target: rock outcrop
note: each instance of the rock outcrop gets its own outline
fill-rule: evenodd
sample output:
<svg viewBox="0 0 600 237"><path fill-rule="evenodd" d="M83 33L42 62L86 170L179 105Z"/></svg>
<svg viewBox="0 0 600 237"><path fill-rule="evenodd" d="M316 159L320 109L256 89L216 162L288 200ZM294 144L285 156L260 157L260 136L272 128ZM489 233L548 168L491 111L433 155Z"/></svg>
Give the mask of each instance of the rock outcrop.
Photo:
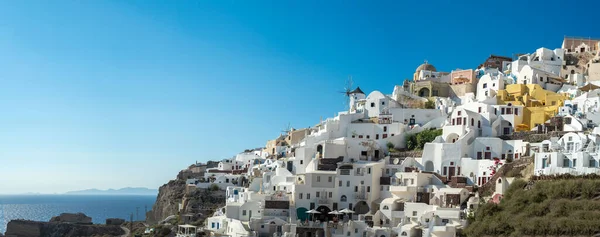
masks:
<svg viewBox="0 0 600 237"><path fill-rule="evenodd" d="M182 170L177 176L177 178L161 186L155 203L152 208L146 215L146 222L149 224L157 224L169 217L175 215L179 221L183 222L183 219L200 224L204 219L212 214L216 208L225 205L225 190L219 190L198 189L192 186L186 190L186 185L185 180L193 178L201 178L200 174L192 172L188 170ZM184 214L189 218L183 218ZM182 210L179 209L181 203Z"/></svg>
<svg viewBox="0 0 600 237"><path fill-rule="evenodd" d="M24 220L11 220L7 226L6 237L69 237L92 236L120 236L126 233L120 226L111 226L87 224L79 224L59 222L44 222Z"/></svg>
<svg viewBox="0 0 600 237"><path fill-rule="evenodd" d="M49 222L71 223L80 224L92 224L92 218L85 215L86 214L80 213L63 213L58 216L55 216L51 218Z"/></svg>

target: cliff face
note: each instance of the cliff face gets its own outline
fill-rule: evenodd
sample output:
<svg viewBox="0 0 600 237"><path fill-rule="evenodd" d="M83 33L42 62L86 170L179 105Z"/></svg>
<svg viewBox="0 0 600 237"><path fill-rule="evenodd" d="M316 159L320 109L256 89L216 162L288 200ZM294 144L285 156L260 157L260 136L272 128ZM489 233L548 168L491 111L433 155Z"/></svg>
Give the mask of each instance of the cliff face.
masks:
<svg viewBox="0 0 600 237"><path fill-rule="evenodd" d="M23 220L11 220L7 226L6 236L31 237L61 237L96 236L121 236L126 232L118 226L93 225L87 224L77 224L53 222L43 222Z"/></svg>
<svg viewBox="0 0 600 237"><path fill-rule="evenodd" d="M183 198L185 191L185 181L180 179L170 181L159 188L159 192L155 203L152 208L153 209L146 214L146 221L150 224L154 224L159 222L171 215L176 215L178 211L180 202Z"/></svg>
<svg viewBox="0 0 600 237"><path fill-rule="evenodd" d="M202 174L193 173L188 170L183 170L178 174L176 179L170 181L159 188L159 192L155 203L151 211L146 214L146 220L148 224L155 224L160 222L173 215L187 215L187 218L180 217L180 220L191 223L200 224L206 217L211 215L217 207L221 207L225 205L225 190L214 190L190 188L186 191L186 187L185 180L192 178L201 178ZM183 210L179 214L179 204L183 204Z"/></svg>

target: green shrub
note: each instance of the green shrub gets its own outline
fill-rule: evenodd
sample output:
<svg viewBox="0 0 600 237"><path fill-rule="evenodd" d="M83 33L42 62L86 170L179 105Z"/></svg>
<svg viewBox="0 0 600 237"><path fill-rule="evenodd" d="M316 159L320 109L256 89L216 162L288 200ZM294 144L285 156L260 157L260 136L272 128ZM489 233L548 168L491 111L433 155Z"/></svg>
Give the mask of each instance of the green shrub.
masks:
<svg viewBox="0 0 600 237"><path fill-rule="evenodd" d="M435 109L435 102L431 100L428 100L424 105L425 109Z"/></svg>
<svg viewBox="0 0 600 237"><path fill-rule="evenodd" d="M595 179L572 178L563 180L546 180L538 181L530 187L527 182L519 179L514 181L506 192L500 204L487 203L480 206L473 217L468 217L469 225L464 231L465 236L557 236L561 235L568 236L591 236L600 232L600 227L597 223L600 218L600 202L595 200L600 190L600 180ZM526 186L531 188L525 191Z"/></svg>
<svg viewBox="0 0 600 237"><path fill-rule="evenodd" d="M220 190L219 186L216 184L212 184L209 188L210 191L216 191Z"/></svg>

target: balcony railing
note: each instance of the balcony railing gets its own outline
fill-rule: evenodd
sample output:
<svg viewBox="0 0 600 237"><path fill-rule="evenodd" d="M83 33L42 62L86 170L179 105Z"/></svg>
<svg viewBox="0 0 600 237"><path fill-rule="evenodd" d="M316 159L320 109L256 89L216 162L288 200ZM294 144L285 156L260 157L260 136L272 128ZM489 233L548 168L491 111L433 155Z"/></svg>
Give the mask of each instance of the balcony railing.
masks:
<svg viewBox="0 0 600 237"><path fill-rule="evenodd" d="M331 203L331 199L329 199L319 198L317 201L318 204L329 204Z"/></svg>

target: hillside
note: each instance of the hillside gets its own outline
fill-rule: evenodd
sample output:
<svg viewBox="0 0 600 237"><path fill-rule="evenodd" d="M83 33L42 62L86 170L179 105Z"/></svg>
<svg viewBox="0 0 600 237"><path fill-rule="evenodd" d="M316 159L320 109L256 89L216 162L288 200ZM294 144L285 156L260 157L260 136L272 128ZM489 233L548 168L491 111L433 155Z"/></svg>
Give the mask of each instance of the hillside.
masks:
<svg viewBox="0 0 600 237"><path fill-rule="evenodd" d="M481 205L473 217L469 217L469 226L465 229L464 234L469 237L488 236L594 236L600 234L600 176L575 177L571 176L547 177L529 183L523 180L516 180L509 189L500 204L488 203Z"/></svg>

